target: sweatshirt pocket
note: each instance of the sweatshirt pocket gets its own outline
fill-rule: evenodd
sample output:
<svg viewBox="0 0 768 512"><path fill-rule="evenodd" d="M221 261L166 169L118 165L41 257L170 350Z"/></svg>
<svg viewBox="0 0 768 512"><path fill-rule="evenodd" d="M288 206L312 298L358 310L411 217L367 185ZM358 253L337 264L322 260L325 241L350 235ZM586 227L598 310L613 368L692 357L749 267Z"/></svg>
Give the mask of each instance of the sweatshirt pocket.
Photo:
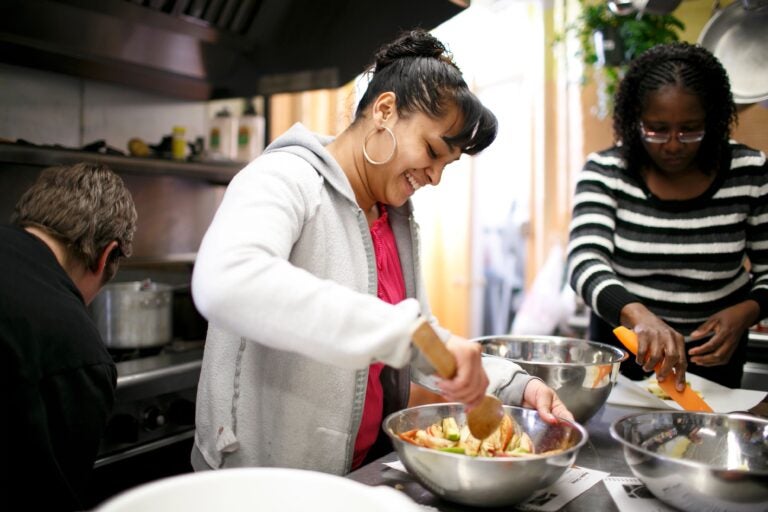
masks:
<svg viewBox="0 0 768 512"><path fill-rule="evenodd" d="M313 469L338 475L344 475L348 472L347 457L347 451L353 449L350 445L350 435L346 433L322 427L316 429L316 438L308 448L308 452L306 468ZM350 452L349 459L351 465L352 454Z"/></svg>

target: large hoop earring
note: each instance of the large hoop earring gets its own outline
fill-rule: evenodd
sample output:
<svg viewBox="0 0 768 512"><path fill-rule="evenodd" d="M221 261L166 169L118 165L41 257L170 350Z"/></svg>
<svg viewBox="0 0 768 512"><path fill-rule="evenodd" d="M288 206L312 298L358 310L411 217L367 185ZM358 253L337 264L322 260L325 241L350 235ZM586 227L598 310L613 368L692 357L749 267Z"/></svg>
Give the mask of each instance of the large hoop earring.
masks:
<svg viewBox="0 0 768 512"><path fill-rule="evenodd" d="M382 165L388 163L393 158L397 148L397 143L396 136L390 128L384 126L381 128L388 133L392 140L393 146L391 151L389 155L384 160L378 161L372 159L369 155L366 149L367 144L373 134L377 133L379 130L374 128L365 138L362 147L363 154L366 161L373 165Z"/></svg>

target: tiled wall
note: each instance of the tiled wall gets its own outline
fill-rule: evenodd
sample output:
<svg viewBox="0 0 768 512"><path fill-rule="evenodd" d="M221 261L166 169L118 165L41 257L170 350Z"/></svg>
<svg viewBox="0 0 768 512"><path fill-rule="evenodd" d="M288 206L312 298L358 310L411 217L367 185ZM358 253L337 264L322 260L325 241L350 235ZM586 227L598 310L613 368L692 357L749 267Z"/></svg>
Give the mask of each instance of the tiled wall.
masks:
<svg viewBox="0 0 768 512"><path fill-rule="evenodd" d="M59 145L69 148L77 148L103 138L110 146L127 153L127 141L136 136L151 144L159 143L164 135L169 135L175 124L187 127L187 141L206 136L210 117L224 105L237 114L241 112L242 100L207 102L186 101L109 84L19 67L0 65L0 140L15 142L20 139L39 145ZM145 258L161 259L169 256L194 255L224 192L225 186L179 176L166 176L159 172L157 176L122 175L133 195L139 217L134 250L134 260ZM19 196L33 181L42 167L24 162L0 163L0 224L7 221Z"/></svg>
<svg viewBox="0 0 768 512"><path fill-rule="evenodd" d="M174 125L186 126L187 140L194 141L196 137L207 137L209 119L225 104L234 114L242 112L242 100L232 100L208 102L186 101L106 83L93 81L27 68L0 64L0 141L23 139L36 144L58 144L75 149L103 138L108 145L126 152L128 140L136 136L151 144L159 143L164 135L169 135Z"/></svg>

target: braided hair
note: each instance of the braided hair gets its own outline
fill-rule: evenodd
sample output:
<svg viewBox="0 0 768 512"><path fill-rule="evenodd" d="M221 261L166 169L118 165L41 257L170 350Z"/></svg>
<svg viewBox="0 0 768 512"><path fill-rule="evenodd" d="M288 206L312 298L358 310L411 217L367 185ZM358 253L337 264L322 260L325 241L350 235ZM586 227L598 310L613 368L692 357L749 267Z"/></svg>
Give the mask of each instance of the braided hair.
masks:
<svg viewBox="0 0 768 512"><path fill-rule="evenodd" d="M621 150L627 163L628 171L637 173L644 166L652 165L651 160L643 146L639 131L640 117L647 103L649 95L668 85L676 85L686 89L698 97L706 113L705 124L705 136L700 145L696 158L699 168L706 173L716 172L727 167L727 161L730 157L728 146L731 128L736 123L737 114L727 73L716 57L703 47L683 42L676 42L670 44L658 45L648 50L631 62L627 73L621 82L615 99L613 126L615 138L622 143Z"/></svg>
<svg viewBox="0 0 768 512"><path fill-rule="evenodd" d="M453 136L443 138L448 145L460 148L462 152L472 155L479 153L494 141L497 131L497 119L469 89L458 67L441 42L426 31L418 29L403 33L394 41L383 46L375 55L375 61L368 70L370 80L366 91L359 103L355 115L355 121L362 117L367 107L383 92L393 92L397 99L397 112L402 118L419 111L433 118L439 118L447 113L449 108L454 105L459 109L462 121L461 129Z"/></svg>

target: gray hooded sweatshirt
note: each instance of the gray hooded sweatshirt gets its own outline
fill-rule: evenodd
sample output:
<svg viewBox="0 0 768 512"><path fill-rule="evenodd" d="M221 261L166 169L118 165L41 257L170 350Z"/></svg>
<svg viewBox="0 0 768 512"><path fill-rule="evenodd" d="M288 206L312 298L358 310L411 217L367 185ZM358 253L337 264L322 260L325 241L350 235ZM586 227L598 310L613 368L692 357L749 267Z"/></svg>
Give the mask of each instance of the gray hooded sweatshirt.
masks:
<svg viewBox="0 0 768 512"><path fill-rule="evenodd" d="M192 281L192 293L197 308L210 321L197 397L195 445L192 458L195 469L254 466L300 468L342 475L349 472L366 391L368 365L379 360L392 368L381 376L385 392L385 414L407 406L412 329L419 315L429 318L445 341L450 334L432 319L426 300L419 265L418 230L410 204L388 209L404 276L407 299L394 306L377 299L377 274L374 250L366 217L356 202L347 177L325 147L332 139L315 135L297 123L233 178L198 251ZM530 377L508 361L483 358L491 383L490 391L501 395L505 402L517 404Z"/></svg>

